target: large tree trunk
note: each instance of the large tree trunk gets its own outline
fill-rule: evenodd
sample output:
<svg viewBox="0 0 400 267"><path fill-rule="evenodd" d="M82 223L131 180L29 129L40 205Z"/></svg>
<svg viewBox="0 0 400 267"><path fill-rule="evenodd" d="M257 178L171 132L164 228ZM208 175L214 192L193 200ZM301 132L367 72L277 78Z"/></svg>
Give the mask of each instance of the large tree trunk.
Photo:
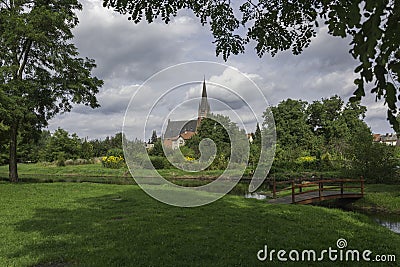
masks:
<svg viewBox="0 0 400 267"><path fill-rule="evenodd" d="M10 150L9 157L9 178L11 182L18 182L17 162L17 136L18 126L15 122L10 128Z"/></svg>

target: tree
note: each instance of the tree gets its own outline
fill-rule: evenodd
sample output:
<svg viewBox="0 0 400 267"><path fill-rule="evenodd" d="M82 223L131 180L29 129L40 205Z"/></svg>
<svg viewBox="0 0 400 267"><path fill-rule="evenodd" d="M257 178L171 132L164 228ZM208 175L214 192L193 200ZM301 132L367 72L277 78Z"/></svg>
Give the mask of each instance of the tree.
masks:
<svg viewBox="0 0 400 267"><path fill-rule="evenodd" d="M371 132L364 120L365 116L366 108L358 102L350 102L345 105L343 100L337 96L319 101L315 101L310 104L305 101L289 99L281 102L275 107L270 108L274 115L276 128L277 140L276 153L274 165L275 167L287 169L296 168L295 164L303 161L306 157L311 156L320 167L327 166L331 166L331 160L340 160L340 163L346 159L354 160L356 158L353 152L353 148L357 149L361 142L371 142ZM358 136L368 137L359 141ZM305 160L302 165L307 166L307 160ZM357 146L353 145L357 142Z"/></svg>
<svg viewBox="0 0 400 267"><path fill-rule="evenodd" d="M93 146L89 141L88 143L87 138L85 138L81 145L81 151L80 156L81 158L89 160L90 159L94 156L94 150Z"/></svg>
<svg viewBox="0 0 400 267"><path fill-rule="evenodd" d="M8 151L7 146L7 133L8 127L1 122L0 123L0 165L2 165L6 163L7 161L8 155L7 157L6 151Z"/></svg>
<svg viewBox="0 0 400 267"><path fill-rule="evenodd" d="M369 128L361 127L355 131L349 146L348 149L348 157L352 157L351 165L349 166L354 176L363 176L368 181L378 183L394 181L396 176L395 172L397 163L395 155L395 148L396 147L376 142L372 142L372 136Z"/></svg>
<svg viewBox="0 0 400 267"><path fill-rule="evenodd" d="M254 43L257 54L261 57L266 53L270 53L273 57L277 52L291 49L294 54L300 54L310 43L312 38L316 36L316 29L321 21L328 25L329 34L344 38L348 36L352 38L350 54L361 63L354 70L360 75L354 82L357 87L351 100L356 101L365 96L365 87L367 83L375 82L371 91L379 99L384 98L388 108L388 118L395 130L399 131L399 124L396 120L395 115L398 110L396 104L397 99L400 95L399 91L400 75L400 55L398 22L400 18L400 0L313 0L286 1L276 0L243 0L239 2L227 0L181 0L159 1L119 0L103 0L103 5L123 14L129 14L128 19L138 23L143 20L150 23L160 17L166 24L183 9L192 10L195 16L199 18L202 25L208 24L215 39L216 51L217 56L221 54L225 60L232 54L244 53L247 44Z"/></svg>
<svg viewBox="0 0 400 267"><path fill-rule="evenodd" d="M250 149L249 162L253 168L254 169L255 169L259 160L260 155L261 151L262 141L262 136L259 124L257 122L256 127L256 128L254 133L251 133L253 140L250 144Z"/></svg>
<svg viewBox="0 0 400 267"><path fill-rule="evenodd" d="M262 140L261 132L258 122L256 125L256 129L253 135L254 136L253 140L253 144L260 146L261 146L261 138Z"/></svg>
<svg viewBox="0 0 400 267"><path fill-rule="evenodd" d="M155 144L156 143L158 138L155 130L153 130L152 135L150 141L151 144Z"/></svg>
<svg viewBox="0 0 400 267"><path fill-rule="evenodd" d="M124 137L123 133L121 132L118 133L114 135L116 136L112 137L111 137L110 141L112 149L113 148L117 148L122 150L122 145Z"/></svg>
<svg viewBox="0 0 400 267"><path fill-rule="evenodd" d="M150 149L148 154L151 156L165 156L162 144L162 142L161 138L158 138L154 143L154 147Z"/></svg>
<svg viewBox="0 0 400 267"><path fill-rule="evenodd" d="M228 132L228 126L231 122L229 118L218 114L216 115L212 114L207 118L202 119L200 126L197 130L197 138L192 138L185 143L185 145L195 151L196 158L200 157L200 153L199 148L200 141L206 138L213 140L216 146L218 155L224 155L224 157L229 157L231 150L231 144ZM219 118L214 118L215 115Z"/></svg>
<svg viewBox="0 0 400 267"><path fill-rule="evenodd" d="M344 107L344 101L338 96L336 95L327 99L323 99L320 101L315 101L309 105L308 110L309 116L308 123L310 124L315 135L321 138L324 144L325 148L336 154L343 154L343 147L346 143L347 139L346 138L351 134L347 126L346 122L342 116L342 112Z"/></svg>
<svg viewBox="0 0 400 267"><path fill-rule="evenodd" d="M367 135L370 135L370 131L364 120L365 117L366 107L361 105L359 101L354 102L350 102L345 105L343 100L339 96L335 95L335 96L319 101L315 101L307 107L309 115L308 123L310 124L315 135L321 137L324 143L324 146L336 154L342 156L346 149L345 146L351 143L354 134L362 132Z"/></svg>
<svg viewBox="0 0 400 267"><path fill-rule="evenodd" d="M276 129L276 133L278 144L289 152L292 153L294 158L298 157L298 151L307 151L312 150L315 140L310 126L307 122L308 115L307 108L308 103L305 101L288 99L279 103L276 107L272 107L271 110L274 116Z"/></svg>
<svg viewBox="0 0 400 267"><path fill-rule="evenodd" d="M94 60L80 58L76 46L70 41L73 37L72 29L79 23L74 11L83 8L77 0L60 1L56 0L25 0L17 1L5 0L0 2L0 114L4 125L9 126L8 133L10 142L9 149L9 179L14 182L18 182L17 161L17 138L21 125L29 125L33 128L39 129L46 125L49 119L61 112L67 112L71 110L73 102L77 104L83 103L93 108L99 107L95 95L103 82L95 77L91 77L91 71L95 66Z"/></svg>
<svg viewBox="0 0 400 267"><path fill-rule="evenodd" d="M45 158L42 160L51 161L57 160L61 154L65 159L76 159L81 156L82 150L82 146L81 141L75 133L71 135L64 129L58 128L53 134L50 138L46 146L45 151Z"/></svg>
<svg viewBox="0 0 400 267"><path fill-rule="evenodd" d="M185 145L193 151L196 158L200 158L200 154L199 145L201 141L207 138L212 140L215 144L216 148L216 153L213 167L222 169L224 164L228 164L228 159L234 163L240 163L247 162L247 158L246 151L249 146L245 131L239 128L236 123L232 122L229 117L219 114L211 114L206 118L202 119L200 126L197 130L197 134L190 139L186 141ZM212 152L211 148L208 152ZM241 153L237 153L237 151L241 151Z"/></svg>

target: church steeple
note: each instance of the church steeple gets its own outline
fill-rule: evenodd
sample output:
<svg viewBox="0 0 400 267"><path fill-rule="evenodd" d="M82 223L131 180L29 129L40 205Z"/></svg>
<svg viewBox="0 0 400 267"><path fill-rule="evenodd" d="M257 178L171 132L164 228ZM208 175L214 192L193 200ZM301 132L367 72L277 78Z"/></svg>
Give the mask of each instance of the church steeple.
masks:
<svg viewBox="0 0 400 267"><path fill-rule="evenodd" d="M198 112L198 119L200 120L207 117L210 111L210 106L207 99L207 93L206 89L205 76L204 78L203 85L201 103L200 101Z"/></svg>

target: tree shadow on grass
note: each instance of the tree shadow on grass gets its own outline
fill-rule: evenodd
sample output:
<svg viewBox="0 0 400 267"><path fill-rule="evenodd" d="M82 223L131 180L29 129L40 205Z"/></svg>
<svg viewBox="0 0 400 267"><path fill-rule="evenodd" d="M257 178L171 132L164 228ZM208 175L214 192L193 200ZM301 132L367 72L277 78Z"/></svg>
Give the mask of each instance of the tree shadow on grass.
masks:
<svg viewBox="0 0 400 267"><path fill-rule="evenodd" d="M196 208L181 208L168 206L149 197L136 187L120 192L91 198L77 199L80 208L36 208L33 218L21 221L16 226L16 230L24 234L39 233L41 238L33 240L25 240L23 248L8 255L9 259L28 255L34 260L30 265L37 266L218 266L254 266L267 264L257 260L257 252L267 244L274 249L326 249L330 246L334 247L338 238L345 238L358 245L357 249L366 248L376 242L383 242L387 238L392 238L391 243L373 247L388 252L400 247L400 237L382 230L378 231L363 217L341 215L339 211L332 212L328 209L290 205L268 205L255 200L248 200L237 197L227 197L209 205ZM287 266L299 266L299 262L290 262ZM282 262L275 260L272 265L281 266ZM313 265L307 262L307 266Z"/></svg>

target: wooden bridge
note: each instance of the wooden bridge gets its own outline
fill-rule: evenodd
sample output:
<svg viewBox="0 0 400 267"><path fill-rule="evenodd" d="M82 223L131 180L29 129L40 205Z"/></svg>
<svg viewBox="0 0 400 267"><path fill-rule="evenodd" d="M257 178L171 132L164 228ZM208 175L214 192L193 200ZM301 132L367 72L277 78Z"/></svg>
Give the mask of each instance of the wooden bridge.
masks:
<svg viewBox="0 0 400 267"><path fill-rule="evenodd" d="M273 198L268 203L285 204L308 204L333 199L358 199L364 197L364 180L362 176L360 180L350 179L328 179L312 181L301 181L297 184L294 180L290 181L283 181L279 182L273 181ZM277 186L284 185L289 183L290 185L279 190L277 190ZM277 193L285 196L277 198Z"/></svg>

